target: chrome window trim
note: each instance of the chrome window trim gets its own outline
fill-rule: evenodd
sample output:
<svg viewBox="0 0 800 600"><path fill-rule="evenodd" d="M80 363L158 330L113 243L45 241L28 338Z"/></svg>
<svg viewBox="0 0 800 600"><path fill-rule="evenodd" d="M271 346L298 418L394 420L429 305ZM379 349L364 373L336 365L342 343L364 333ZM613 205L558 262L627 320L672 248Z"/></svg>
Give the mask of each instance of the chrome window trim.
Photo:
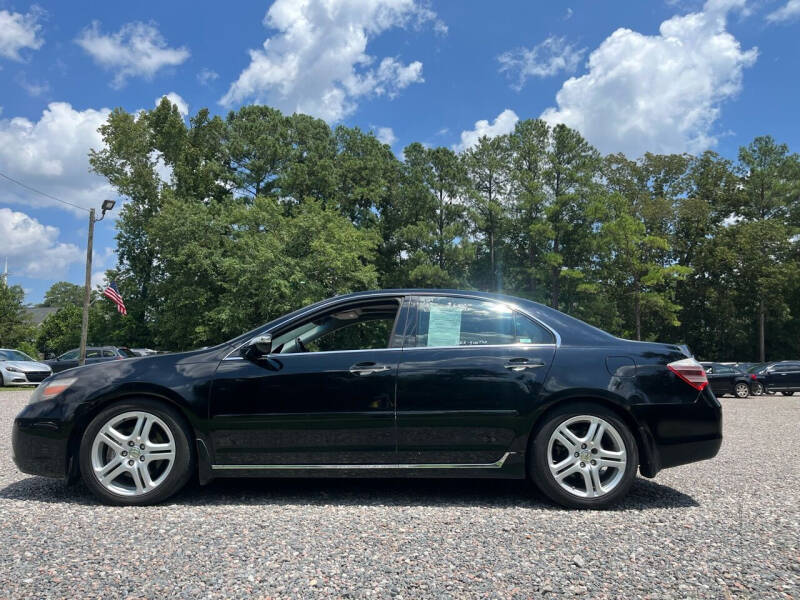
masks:
<svg viewBox="0 0 800 600"><path fill-rule="evenodd" d="M514 452L506 452L500 459L491 463L468 464L460 463L432 463L410 464L339 464L321 465L299 464L237 465L211 465L211 470L338 470L389 469L394 470L417 469L498 469L503 467L506 461Z"/></svg>
<svg viewBox="0 0 800 600"><path fill-rule="evenodd" d="M410 297L437 297L466 298L503 305L510 309L518 312L540 325L553 334L555 339L555 344L529 344L525 346L554 346L558 349L562 343L560 334L552 327L516 304L501 300L468 294L442 294L431 291L431 293L411 292L399 295L390 293L385 294L385 298L399 298L401 302L400 309L402 309L402 299ZM272 331L261 331L255 335L237 346L226 355L222 360L245 360L240 356L231 356L257 336ZM291 322L295 322L314 312L323 311L336 304L333 300L329 303L303 312L297 315ZM398 350L398 348L381 348L370 350L351 350L316 352L307 354L328 354L336 352L352 352ZM460 346L418 347L412 347L416 349L425 348L459 348L472 347L472 346ZM503 347L516 346L512 344L476 346L474 347ZM361 301L361 298L352 298L347 301L340 303L345 304L351 301L356 302ZM364 297L363 300L370 300L370 297ZM380 299L380 294L373 299ZM270 356L281 356L280 354Z"/></svg>

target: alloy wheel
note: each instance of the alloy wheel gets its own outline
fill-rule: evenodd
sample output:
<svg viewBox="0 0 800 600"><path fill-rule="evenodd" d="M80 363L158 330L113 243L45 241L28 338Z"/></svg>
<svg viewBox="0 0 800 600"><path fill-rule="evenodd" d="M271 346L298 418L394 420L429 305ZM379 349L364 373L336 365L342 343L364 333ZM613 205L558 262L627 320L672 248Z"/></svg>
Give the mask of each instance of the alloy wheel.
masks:
<svg viewBox="0 0 800 600"><path fill-rule="evenodd" d="M166 480L174 464L176 453L175 439L171 430L162 419L151 413L144 411L130 411L112 417L100 428L93 441L91 451L91 461L93 472L98 482L111 493L127 496L141 496L154 490Z"/></svg>
<svg viewBox="0 0 800 600"><path fill-rule="evenodd" d="M566 420L557 427L550 436L547 449L547 460L550 471L557 484L571 495L583 498L596 498L608 494L620 484L624 476L627 460L627 453L622 437L615 427L600 417L589 415L579 415Z"/></svg>
<svg viewBox="0 0 800 600"><path fill-rule="evenodd" d="M745 383L740 383L735 386L735 395L740 398L746 398L749 394L749 386Z"/></svg>

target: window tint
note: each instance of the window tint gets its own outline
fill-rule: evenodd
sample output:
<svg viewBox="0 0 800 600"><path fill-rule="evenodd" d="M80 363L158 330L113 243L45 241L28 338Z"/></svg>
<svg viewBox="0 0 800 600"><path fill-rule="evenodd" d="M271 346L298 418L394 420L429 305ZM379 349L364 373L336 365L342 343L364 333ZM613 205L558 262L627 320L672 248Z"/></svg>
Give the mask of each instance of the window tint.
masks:
<svg viewBox="0 0 800 600"><path fill-rule="evenodd" d="M716 366L715 372L719 374L730 374L736 372L730 367L722 365L721 365L717 367Z"/></svg>
<svg viewBox="0 0 800 600"><path fill-rule="evenodd" d="M458 298L440 297L424 297L419 299L417 315L417 324L416 347L423 347L506 345L520 343L552 343L553 337L548 331L536 323L501 304L488 301Z"/></svg>
<svg viewBox="0 0 800 600"><path fill-rule="evenodd" d="M98 349L87 349L86 354L86 358L100 358L101 356L101 351Z"/></svg>
<svg viewBox="0 0 800 600"><path fill-rule="evenodd" d="M79 351L77 350L73 350L67 352L63 354L59 357L59 360L74 360L78 358L78 355Z"/></svg>
<svg viewBox="0 0 800 600"><path fill-rule="evenodd" d="M359 305L347 308L340 308L335 312L315 318L280 334L273 339L273 353L282 354L301 352L328 352L332 351L378 349L388 347L399 305L397 301L385 302L377 305Z"/></svg>
<svg viewBox="0 0 800 600"><path fill-rule="evenodd" d="M116 354L111 350L107 350L107 349L102 351L102 356L106 358L112 358L116 356Z"/></svg>
<svg viewBox="0 0 800 600"><path fill-rule="evenodd" d="M790 372L800 370L797 365L793 364L784 364L780 365L777 365L773 368L775 372Z"/></svg>

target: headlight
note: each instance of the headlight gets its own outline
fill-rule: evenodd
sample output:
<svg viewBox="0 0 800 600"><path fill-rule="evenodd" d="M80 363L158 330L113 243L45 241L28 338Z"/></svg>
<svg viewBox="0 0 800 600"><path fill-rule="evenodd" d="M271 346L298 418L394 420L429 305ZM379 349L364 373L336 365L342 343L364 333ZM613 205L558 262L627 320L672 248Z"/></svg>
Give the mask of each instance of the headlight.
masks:
<svg viewBox="0 0 800 600"><path fill-rule="evenodd" d="M30 398L29 405L40 401L53 399L67 389L77 381L77 378L73 377L74 378L63 378L45 382L39 385Z"/></svg>
<svg viewBox="0 0 800 600"><path fill-rule="evenodd" d="M19 369L12 366L9 366L5 367L5 370L11 372L21 372L23 371Z"/></svg>

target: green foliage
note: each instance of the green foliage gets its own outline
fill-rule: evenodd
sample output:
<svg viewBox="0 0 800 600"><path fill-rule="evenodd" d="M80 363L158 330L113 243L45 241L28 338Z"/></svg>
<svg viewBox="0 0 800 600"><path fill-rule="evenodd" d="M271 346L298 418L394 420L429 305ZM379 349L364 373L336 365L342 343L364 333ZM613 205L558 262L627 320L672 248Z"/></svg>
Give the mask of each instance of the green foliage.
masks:
<svg viewBox="0 0 800 600"><path fill-rule="evenodd" d="M134 115L116 109L101 130L105 146L91 155L91 166L128 199L117 223L118 266L107 274L118 283L130 315L122 318L111 303L100 298L90 309L90 338L99 342L175 349L214 344L300 306L336 293L381 286L459 287L497 290L542 301L622 336L687 343L702 358L749 360L759 358L762 337L767 358L800 356L800 241L800 159L769 137L759 137L741 150L735 163L708 151L699 156L647 154L635 161L621 155L602 156L576 130L538 120L521 120L510 134L483 139L464 153L412 143L405 148L402 162L370 133L340 125L333 130L323 121L299 114L288 116L266 106L246 106L220 119L201 109L187 124L166 98L155 109ZM45 302L67 306L67 290L53 290Z"/></svg>
<svg viewBox="0 0 800 600"><path fill-rule="evenodd" d="M60 281L53 284L45 294L44 299L40 306L61 308L72 305L82 307L84 299L84 287L64 281Z"/></svg>
<svg viewBox="0 0 800 600"><path fill-rule="evenodd" d="M67 305L44 319L39 328L36 340L36 347L43 354L60 354L68 350L79 346L82 314L82 309L73 305Z"/></svg>
<svg viewBox="0 0 800 600"><path fill-rule="evenodd" d="M25 340L17 344L15 348L20 351L37 360L42 359L36 347L32 342Z"/></svg>
<svg viewBox="0 0 800 600"><path fill-rule="evenodd" d="M0 347L13 348L22 342L30 339L32 329L22 303L24 298L24 291L19 285L7 286L0 280Z"/></svg>

